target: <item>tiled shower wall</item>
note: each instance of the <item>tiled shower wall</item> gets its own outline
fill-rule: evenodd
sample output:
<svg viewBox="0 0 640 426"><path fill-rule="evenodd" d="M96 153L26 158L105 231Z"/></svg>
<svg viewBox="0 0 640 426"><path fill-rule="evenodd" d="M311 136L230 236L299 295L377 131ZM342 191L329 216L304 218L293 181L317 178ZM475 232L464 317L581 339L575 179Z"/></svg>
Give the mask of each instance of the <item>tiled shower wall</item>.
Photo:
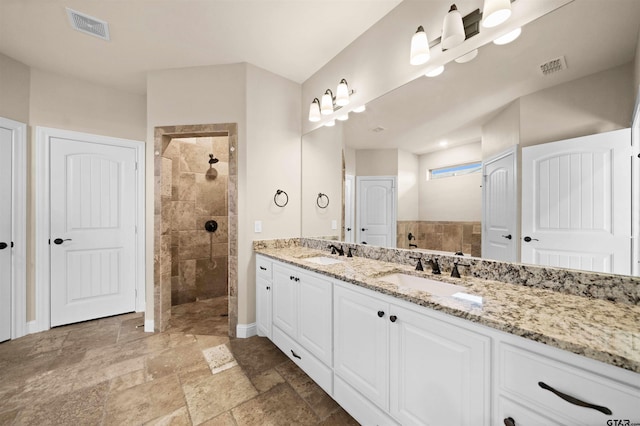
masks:
<svg viewBox="0 0 640 426"><path fill-rule="evenodd" d="M171 236L171 304L176 305L228 294L228 254L229 250L227 213L228 209L229 147L228 136L213 137L173 138L162 155L162 177L161 186L164 212L168 220L163 221L163 233L168 232ZM209 168L209 154L213 154L220 161L212 165L217 172L216 178L207 177L206 173ZM214 233L207 232L204 227L207 220L215 220L219 226Z"/></svg>
<svg viewBox="0 0 640 426"><path fill-rule="evenodd" d="M430 221L397 221L397 248L410 248L409 244L416 244L419 248L449 252L453 253L461 250L464 253L476 257L481 257L481 222L475 222ZM409 241L408 236L409 232L416 238L413 240Z"/></svg>

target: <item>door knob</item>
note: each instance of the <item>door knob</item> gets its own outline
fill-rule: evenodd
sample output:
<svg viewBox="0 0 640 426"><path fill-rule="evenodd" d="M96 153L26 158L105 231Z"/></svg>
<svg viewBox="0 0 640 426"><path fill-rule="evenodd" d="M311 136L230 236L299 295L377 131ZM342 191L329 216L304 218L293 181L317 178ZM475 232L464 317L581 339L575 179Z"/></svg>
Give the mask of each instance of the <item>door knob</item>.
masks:
<svg viewBox="0 0 640 426"><path fill-rule="evenodd" d="M389 318L391 322L396 322L397 318L397 316L393 315L392 314Z"/></svg>
<svg viewBox="0 0 640 426"><path fill-rule="evenodd" d="M346 229L347 233L348 232L352 230L352 228L348 227Z"/></svg>
<svg viewBox="0 0 640 426"><path fill-rule="evenodd" d="M66 239L56 238L53 242L57 245L59 245L63 243L65 241L72 241L72 239Z"/></svg>
<svg viewBox="0 0 640 426"><path fill-rule="evenodd" d="M512 239L512 235L510 234L506 235L502 235L502 237L510 240Z"/></svg>
<svg viewBox="0 0 640 426"><path fill-rule="evenodd" d="M384 316L384 311L378 311L377 314L379 318L380 316L380 318Z"/></svg>
<svg viewBox="0 0 640 426"><path fill-rule="evenodd" d="M540 240L533 238L532 238L528 236L526 236L523 238L525 242L538 241Z"/></svg>
<svg viewBox="0 0 640 426"><path fill-rule="evenodd" d="M0 242L0 250L2 250L8 247L8 244L4 242Z"/></svg>

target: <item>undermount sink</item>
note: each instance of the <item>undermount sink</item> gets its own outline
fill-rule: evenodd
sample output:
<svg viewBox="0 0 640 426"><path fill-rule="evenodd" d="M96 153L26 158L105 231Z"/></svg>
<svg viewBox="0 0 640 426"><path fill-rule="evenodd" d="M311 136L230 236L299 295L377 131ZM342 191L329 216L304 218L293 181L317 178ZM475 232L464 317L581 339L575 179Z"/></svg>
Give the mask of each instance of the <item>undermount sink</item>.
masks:
<svg viewBox="0 0 640 426"><path fill-rule="evenodd" d="M401 273L395 273L381 277L380 280L394 284L401 288L409 288L424 291L436 296L449 296L460 299L469 301L475 303L482 303L483 298L466 293L466 288L462 286L451 284L430 279Z"/></svg>
<svg viewBox="0 0 640 426"><path fill-rule="evenodd" d="M322 256L315 256L317 257L312 257L304 259L306 261L321 265L331 265L341 263L344 261L330 257Z"/></svg>

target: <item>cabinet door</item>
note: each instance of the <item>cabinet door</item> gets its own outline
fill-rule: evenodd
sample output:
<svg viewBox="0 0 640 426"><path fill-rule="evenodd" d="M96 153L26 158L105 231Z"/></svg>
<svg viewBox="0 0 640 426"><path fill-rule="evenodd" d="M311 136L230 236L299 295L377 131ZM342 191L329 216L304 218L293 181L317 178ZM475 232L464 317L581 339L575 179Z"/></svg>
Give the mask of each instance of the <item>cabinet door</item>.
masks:
<svg viewBox="0 0 640 426"><path fill-rule="evenodd" d="M489 373L490 339L478 334L411 310L391 305L391 314L397 318L390 326L391 414L404 425L489 425Z"/></svg>
<svg viewBox="0 0 640 426"><path fill-rule="evenodd" d="M292 269L276 264L273 265L272 308L272 324L279 327L283 331L293 338L297 338L297 290L299 281L299 277L295 275Z"/></svg>
<svg viewBox="0 0 640 426"><path fill-rule="evenodd" d="M300 280L298 284L298 342L319 359L327 365L332 366L332 283L310 274L304 273L299 273Z"/></svg>
<svg viewBox="0 0 640 426"><path fill-rule="evenodd" d="M258 335L271 338L271 302L272 304L271 295L271 282L265 278L258 275L256 277L256 309L257 331Z"/></svg>
<svg viewBox="0 0 640 426"><path fill-rule="evenodd" d="M388 336L389 331L388 311L389 305L377 298L368 295L360 291L355 291L336 283L334 290L334 372L350 385L371 401L384 410L388 410Z"/></svg>

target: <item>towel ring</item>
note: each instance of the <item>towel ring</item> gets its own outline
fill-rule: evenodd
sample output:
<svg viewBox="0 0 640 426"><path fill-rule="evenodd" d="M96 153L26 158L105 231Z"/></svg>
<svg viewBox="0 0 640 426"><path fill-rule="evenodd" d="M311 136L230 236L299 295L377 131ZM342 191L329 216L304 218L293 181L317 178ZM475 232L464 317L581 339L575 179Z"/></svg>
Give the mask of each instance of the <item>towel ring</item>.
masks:
<svg viewBox="0 0 640 426"><path fill-rule="evenodd" d="M289 200L288 195L285 191L278 189L275 194L274 197L274 203L279 207L285 207L288 203ZM281 205L278 201L278 196L282 195L280 194L284 194L285 198L286 196L284 203L282 204Z"/></svg>
<svg viewBox="0 0 640 426"><path fill-rule="evenodd" d="M323 209L329 206L329 198L326 194L320 193L319 192L316 202L318 207L319 207ZM326 202L323 202L323 199L326 199Z"/></svg>

